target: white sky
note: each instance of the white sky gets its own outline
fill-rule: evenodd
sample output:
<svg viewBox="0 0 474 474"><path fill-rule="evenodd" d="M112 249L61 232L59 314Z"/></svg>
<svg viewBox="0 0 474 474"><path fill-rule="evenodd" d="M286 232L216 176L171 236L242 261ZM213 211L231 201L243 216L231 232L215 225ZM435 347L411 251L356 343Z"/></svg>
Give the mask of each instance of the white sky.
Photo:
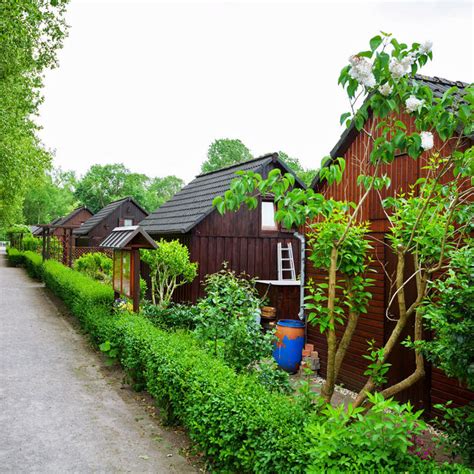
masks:
<svg viewBox="0 0 474 474"><path fill-rule="evenodd" d="M207 2L121 1L71 0L67 17L70 33L59 56L60 68L46 73L45 101L41 109L42 139L56 154L54 165L84 173L90 165L122 162L133 171L155 176L174 174L188 181L198 173L210 143L217 138L240 138L256 156L269 152L281 150L297 158L307 167L316 167L337 141L341 132L339 116L348 109L343 90L337 84L338 74L351 54L368 48L368 40L381 30L391 32L400 40L408 43L430 39L434 42L434 61L422 69L421 73L469 82L473 81L473 4L469 2L319 2L221 1Z"/></svg>

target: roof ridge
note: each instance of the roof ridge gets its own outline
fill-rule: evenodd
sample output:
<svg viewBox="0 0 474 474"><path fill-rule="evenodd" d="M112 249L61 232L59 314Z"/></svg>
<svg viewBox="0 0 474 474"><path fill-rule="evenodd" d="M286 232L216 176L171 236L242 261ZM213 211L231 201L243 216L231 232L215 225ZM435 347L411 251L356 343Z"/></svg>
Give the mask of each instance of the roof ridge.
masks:
<svg viewBox="0 0 474 474"><path fill-rule="evenodd" d="M468 83L460 80L456 81L451 80L437 76L428 76L421 74L415 74L414 78L420 80L422 80L436 84L448 84L454 86L462 87L466 87L470 84Z"/></svg>
<svg viewBox="0 0 474 474"><path fill-rule="evenodd" d="M257 162L257 161L275 157L277 158L278 157L278 153L272 152L274 153L269 153L253 159L244 161L237 163L215 170L209 172L201 173L195 176L195 178L197 178L210 175L237 167L245 165L249 163Z"/></svg>

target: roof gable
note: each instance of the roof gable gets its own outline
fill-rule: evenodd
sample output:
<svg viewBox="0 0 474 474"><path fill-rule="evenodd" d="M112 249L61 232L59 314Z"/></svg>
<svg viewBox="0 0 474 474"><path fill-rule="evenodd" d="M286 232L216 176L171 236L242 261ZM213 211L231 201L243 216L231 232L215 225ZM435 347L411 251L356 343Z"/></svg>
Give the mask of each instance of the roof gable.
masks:
<svg viewBox="0 0 474 474"><path fill-rule="evenodd" d="M452 81L437 77L431 77L418 74L415 76L415 80L422 85L430 87L433 92L433 98L442 98L443 94L450 88L454 86L458 87L460 89L454 96L457 100L461 100L463 94L462 90L470 84L468 84L461 81ZM355 127L354 121L353 120L349 127L344 130L338 141L330 152L329 155L332 159L343 156L359 133ZM319 182L319 172L314 178L311 184L311 188L314 188ZM329 166L332 160L328 160L324 166Z"/></svg>
<svg viewBox="0 0 474 474"><path fill-rule="evenodd" d="M87 220L78 228L73 231L73 235L86 235L106 218L111 214L117 209L125 203L129 202L135 205L139 209L146 215L149 213L143 209L132 197L125 197L110 203L103 208L94 215Z"/></svg>
<svg viewBox="0 0 474 474"><path fill-rule="evenodd" d="M261 172L268 164L273 163L284 171L294 174L280 158L274 153L208 173L198 175L194 180L184 187L168 201L142 221L140 224L150 235L187 233L215 210L212 204L214 198L223 194L230 188L230 183L236 176L236 171L246 171ZM297 185L304 188L304 183L295 176Z"/></svg>

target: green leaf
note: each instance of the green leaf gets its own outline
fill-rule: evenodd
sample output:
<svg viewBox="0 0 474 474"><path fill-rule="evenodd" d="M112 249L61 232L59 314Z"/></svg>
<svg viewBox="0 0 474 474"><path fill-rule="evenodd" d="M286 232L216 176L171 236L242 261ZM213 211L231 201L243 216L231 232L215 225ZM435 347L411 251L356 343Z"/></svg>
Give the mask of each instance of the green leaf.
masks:
<svg viewBox="0 0 474 474"><path fill-rule="evenodd" d="M373 53L373 51L374 51L382 44L383 40L379 35L376 36L370 39L370 47Z"/></svg>

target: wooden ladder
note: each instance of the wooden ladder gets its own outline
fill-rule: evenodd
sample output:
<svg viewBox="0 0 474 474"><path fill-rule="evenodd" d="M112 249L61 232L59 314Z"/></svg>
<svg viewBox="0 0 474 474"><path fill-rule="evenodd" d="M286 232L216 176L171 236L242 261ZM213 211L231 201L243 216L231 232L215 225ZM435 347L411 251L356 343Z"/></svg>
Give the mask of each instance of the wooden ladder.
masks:
<svg viewBox="0 0 474 474"><path fill-rule="evenodd" d="M280 280L296 280L296 275L294 261L293 252L291 243L288 243L287 247L283 247L281 242L277 244L278 278ZM283 275L289 272L291 273L291 278L284 278ZM288 265L284 266L284 262L288 262ZM286 256L283 256L285 252Z"/></svg>

